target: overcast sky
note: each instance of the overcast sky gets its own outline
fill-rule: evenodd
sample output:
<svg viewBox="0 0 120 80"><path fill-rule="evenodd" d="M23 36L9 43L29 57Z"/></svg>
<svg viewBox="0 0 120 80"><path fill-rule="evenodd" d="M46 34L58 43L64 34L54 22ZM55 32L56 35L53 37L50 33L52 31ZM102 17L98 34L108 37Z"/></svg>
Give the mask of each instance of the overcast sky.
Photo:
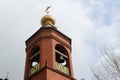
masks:
<svg viewBox="0 0 120 80"><path fill-rule="evenodd" d="M40 21L41 17L45 15L44 11L49 4L51 6L50 13L52 15L56 18L56 25L57 29L72 39L72 55L74 74L76 79L81 80L79 79L84 78L87 80L91 78L90 66L96 65L102 56L100 53L100 49L107 45L111 45L118 48L118 44L120 45L118 39L120 36L120 0L0 0L0 75L1 79L6 77L6 73L9 72L9 79L12 80L23 80L24 75L25 57L26 56L25 49L25 41L41 27Z"/></svg>

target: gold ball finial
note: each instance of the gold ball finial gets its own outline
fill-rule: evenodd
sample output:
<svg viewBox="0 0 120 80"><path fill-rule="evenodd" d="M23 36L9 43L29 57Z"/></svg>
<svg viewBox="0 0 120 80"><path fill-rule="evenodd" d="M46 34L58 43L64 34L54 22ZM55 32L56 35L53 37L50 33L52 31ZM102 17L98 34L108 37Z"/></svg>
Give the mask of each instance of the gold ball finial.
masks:
<svg viewBox="0 0 120 80"><path fill-rule="evenodd" d="M41 20L41 25L44 26L49 25L54 26L55 24L55 18L53 16L49 15L49 11L48 11L51 6L48 6L45 11L47 14L48 15L43 16Z"/></svg>
<svg viewBox="0 0 120 80"><path fill-rule="evenodd" d="M55 24L55 18L53 16L49 15L46 15L42 17L41 22L42 27L43 26L47 25L51 25L54 26Z"/></svg>

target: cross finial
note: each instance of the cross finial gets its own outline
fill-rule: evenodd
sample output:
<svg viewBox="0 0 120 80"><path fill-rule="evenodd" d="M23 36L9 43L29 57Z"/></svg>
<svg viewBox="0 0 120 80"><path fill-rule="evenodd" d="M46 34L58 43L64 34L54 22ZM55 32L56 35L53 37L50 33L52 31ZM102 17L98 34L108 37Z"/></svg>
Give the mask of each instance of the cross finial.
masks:
<svg viewBox="0 0 120 80"><path fill-rule="evenodd" d="M45 11L47 14L48 16L49 12L50 11L48 11L50 7L51 9L51 6L48 6Z"/></svg>

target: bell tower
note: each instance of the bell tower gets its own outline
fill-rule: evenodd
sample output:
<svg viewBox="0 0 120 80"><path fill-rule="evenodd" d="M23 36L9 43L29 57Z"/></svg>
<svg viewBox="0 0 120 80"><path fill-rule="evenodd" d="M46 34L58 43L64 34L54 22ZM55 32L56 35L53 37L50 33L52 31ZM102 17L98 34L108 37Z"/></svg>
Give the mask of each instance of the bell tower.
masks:
<svg viewBox="0 0 120 80"><path fill-rule="evenodd" d="M41 20L41 23L42 27L27 40L26 41L26 60L25 67L24 80L75 80L73 74L72 62L71 57L71 39L59 31L57 29L55 26L55 20L53 16L46 14L48 15L43 16Z"/></svg>

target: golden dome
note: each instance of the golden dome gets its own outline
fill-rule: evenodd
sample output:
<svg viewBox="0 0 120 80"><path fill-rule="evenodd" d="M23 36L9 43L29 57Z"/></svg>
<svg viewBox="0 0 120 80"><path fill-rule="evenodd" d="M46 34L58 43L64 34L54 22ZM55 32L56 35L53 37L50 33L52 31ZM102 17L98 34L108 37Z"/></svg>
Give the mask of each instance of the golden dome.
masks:
<svg viewBox="0 0 120 80"><path fill-rule="evenodd" d="M51 25L54 26L55 24L55 18L53 16L49 15L46 15L42 17L41 22L42 27L43 26L47 25Z"/></svg>

